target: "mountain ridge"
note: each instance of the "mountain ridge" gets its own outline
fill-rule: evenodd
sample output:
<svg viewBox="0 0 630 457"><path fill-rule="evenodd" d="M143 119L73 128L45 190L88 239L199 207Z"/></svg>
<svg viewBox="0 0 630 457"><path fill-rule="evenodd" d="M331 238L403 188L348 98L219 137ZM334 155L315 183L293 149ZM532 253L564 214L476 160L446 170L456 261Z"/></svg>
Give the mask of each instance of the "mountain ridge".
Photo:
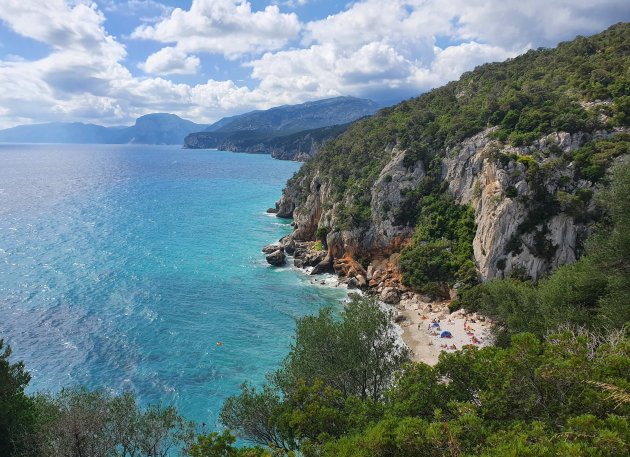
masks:
<svg viewBox="0 0 630 457"><path fill-rule="evenodd" d="M52 143L118 144L181 144L186 135L203 127L203 124L198 124L169 113L153 113L138 117L132 126L105 127L100 125L77 122L70 123L56 122L40 124L22 125L0 131L0 142Z"/></svg>
<svg viewBox="0 0 630 457"><path fill-rule="evenodd" d="M224 118L209 127L205 131L192 133L185 138L183 147L194 149L213 148L236 152L257 153L269 153L275 158L286 160L306 160L314 155L324 143L342 133L350 123L373 114L379 106L371 100L349 97L336 97L294 105L284 105L266 110L258 110L236 116Z"/></svg>
<svg viewBox="0 0 630 457"><path fill-rule="evenodd" d="M334 125L341 125L372 114L377 111L379 107L377 103L371 100L347 96L342 96L312 101L299 104L283 105L264 110L257 110L222 119L204 130L210 132L263 131L281 131L287 134Z"/></svg>

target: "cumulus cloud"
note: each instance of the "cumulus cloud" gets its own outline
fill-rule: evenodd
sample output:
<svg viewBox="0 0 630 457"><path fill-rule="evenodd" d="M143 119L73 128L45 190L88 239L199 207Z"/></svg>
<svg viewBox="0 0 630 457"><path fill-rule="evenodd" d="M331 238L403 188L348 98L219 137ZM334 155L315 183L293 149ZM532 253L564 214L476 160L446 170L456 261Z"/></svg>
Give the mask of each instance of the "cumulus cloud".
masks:
<svg viewBox="0 0 630 457"><path fill-rule="evenodd" d="M388 100L414 96L453 79L482 63L503 60L533 47L550 46L579 34L595 33L616 22L630 19L625 0L530 0L363 0L348 4L343 11L302 24L295 13L283 13L276 4L255 12L248 1L214 0L194 0L189 10L162 8L156 0L129 0L117 5L108 0L99 1L103 8L152 9L163 15L157 22L136 27L131 39L148 39L166 43L138 66L147 74L135 77L125 65L127 53L124 45L106 31L104 13L88 0L3 0L0 18L11 30L50 46L50 53L41 59L25 60L10 50L0 64L0 128L22 123L56 120L121 124L147 112L168 111L203 123L243 111L339 95L352 95ZM167 75L197 74L206 53L237 59L251 74L247 85L213 78L195 84L175 83Z"/></svg>
<svg viewBox="0 0 630 457"><path fill-rule="evenodd" d="M183 52L190 53L203 52L221 54L228 58L236 58L242 54L280 49L290 40L297 36L301 27L297 16L293 13L281 13L277 5L271 5L260 11L252 11L250 2L235 0L193 0L190 10L185 11L177 7L168 17L154 25L142 25L133 32L132 38L147 39L167 43L176 43L176 47Z"/></svg>
<svg viewBox="0 0 630 457"><path fill-rule="evenodd" d="M321 96L337 93L348 93L359 96L376 97L389 93L391 98L415 95L457 78L460 74L484 62L499 61L519 54L532 47L555 45L558 41L599 31L617 21L630 18L630 11L622 0L583 1L567 0L532 0L527 2L511 0L365 0L350 4L345 11L305 24L301 48L268 53L245 64L252 68L252 76L260 81L260 87L280 92L294 90L306 98L308 94Z"/></svg>
<svg viewBox="0 0 630 457"><path fill-rule="evenodd" d="M195 56L189 56L177 49L172 47L165 47L148 57L145 63L138 65L145 73L164 74L195 74L200 63L200 59Z"/></svg>
<svg viewBox="0 0 630 457"><path fill-rule="evenodd" d="M630 13L626 0L530 0L526 1L474 0L457 0L453 2L446 2L455 21L454 36L466 40L475 40L501 45L508 48L518 48L535 43L536 46L552 46L561 40L571 39L577 34L587 34L599 31L616 22L629 19Z"/></svg>

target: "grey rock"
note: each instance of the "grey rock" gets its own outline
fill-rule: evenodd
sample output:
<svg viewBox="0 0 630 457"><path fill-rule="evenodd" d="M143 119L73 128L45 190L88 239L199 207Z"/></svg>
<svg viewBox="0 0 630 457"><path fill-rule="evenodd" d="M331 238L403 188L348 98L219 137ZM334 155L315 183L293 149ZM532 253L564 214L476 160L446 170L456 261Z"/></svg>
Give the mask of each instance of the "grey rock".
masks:
<svg viewBox="0 0 630 457"><path fill-rule="evenodd" d="M295 241L291 238L290 238L284 242L283 246L287 254L292 255L295 253L296 246Z"/></svg>
<svg viewBox="0 0 630 457"><path fill-rule="evenodd" d="M311 275L323 274L324 273L329 273L333 271L333 267L330 258L326 257L326 258L322 260L316 265L315 266L311 272Z"/></svg>
<svg viewBox="0 0 630 457"><path fill-rule="evenodd" d="M266 254L270 254L278 250L279 250L283 251L284 249L280 244L276 243L262 247L262 252Z"/></svg>
<svg viewBox="0 0 630 457"><path fill-rule="evenodd" d="M384 302L390 304L397 304L400 300L400 295L398 290L392 287L384 287L380 294L380 299Z"/></svg>
<svg viewBox="0 0 630 457"><path fill-rule="evenodd" d="M286 262L286 258L285 254L283 250L279 249L266 256L266 259L269 264L276 266L280 266L285 264Z"/></svg>

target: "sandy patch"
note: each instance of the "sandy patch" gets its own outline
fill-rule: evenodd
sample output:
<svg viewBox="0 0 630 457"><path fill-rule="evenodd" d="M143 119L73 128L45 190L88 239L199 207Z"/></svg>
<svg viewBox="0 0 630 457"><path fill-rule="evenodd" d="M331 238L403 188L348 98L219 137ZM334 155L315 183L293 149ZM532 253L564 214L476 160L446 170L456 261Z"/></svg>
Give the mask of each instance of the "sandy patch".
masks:
<svg viewBox="0 0 630 457"><path fill-rule="evenodd" d="M452 352L461 348L466 345L473 345L479 347L487 346L492 343L491 332L491 323L483 317L460 310L450 314L446 303L425 303L414 300L403 300L396 306L398 314L406 318L399 324L403 330L402 339L412 351L412 360L434 365L437 363L439 355L442 351ZM446 338L441 336L443 331L448 331L452 337Z"/></svg>

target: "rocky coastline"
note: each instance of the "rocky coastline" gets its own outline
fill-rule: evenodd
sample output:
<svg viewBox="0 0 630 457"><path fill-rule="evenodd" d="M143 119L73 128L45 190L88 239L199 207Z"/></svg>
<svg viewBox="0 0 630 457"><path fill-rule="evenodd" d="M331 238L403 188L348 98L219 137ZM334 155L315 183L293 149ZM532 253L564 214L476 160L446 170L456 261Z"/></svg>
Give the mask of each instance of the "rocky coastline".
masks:
<svg viewBox="0 0 630 457"><path fill-rule="evenodd" d="M395 324L400 328L401 339L411 350L412 360L434 365L443 351L454 351L466 345L482 347L492 343L491 329L492 323L483 316L467 312L461 309L451 313L449 309L450 300L438 300L426 295L413 292L401 283L401 274L396 265L398 254L393 254L380 262L373 262L366 269L357 261L349 257L333 259L319 242L309 241L296 241L291 234L271 244L265 246L261 249L268 263L273 266L282 266L289 263L312 276L328 273L336 275L338 281L337 285L342 285L350 289L378 297L379 301L393 307ZM441 339L441 330L448 330L452 336L447 339Z"/></svg>
<svg viewBox="0 0 630 457"><path fill-rule="evenodd" d="M357 261L350 257L332 258L320 242L295 240L292 235L287 235L276 242L263 247L262 251L266 256L267 262L272 265L284 265L290 260L295 267L306 270L311 276L326 273L336 274L340 283L351 289L359 289L366 293L379 296L380 300L391 305L397 304L402 300L412 300L431 301L430 297L414 293L401 283L401 275L396 266L396 258L389 258L371 265L366 269ZM391 256L397 257L398 253Z"/></svg>

